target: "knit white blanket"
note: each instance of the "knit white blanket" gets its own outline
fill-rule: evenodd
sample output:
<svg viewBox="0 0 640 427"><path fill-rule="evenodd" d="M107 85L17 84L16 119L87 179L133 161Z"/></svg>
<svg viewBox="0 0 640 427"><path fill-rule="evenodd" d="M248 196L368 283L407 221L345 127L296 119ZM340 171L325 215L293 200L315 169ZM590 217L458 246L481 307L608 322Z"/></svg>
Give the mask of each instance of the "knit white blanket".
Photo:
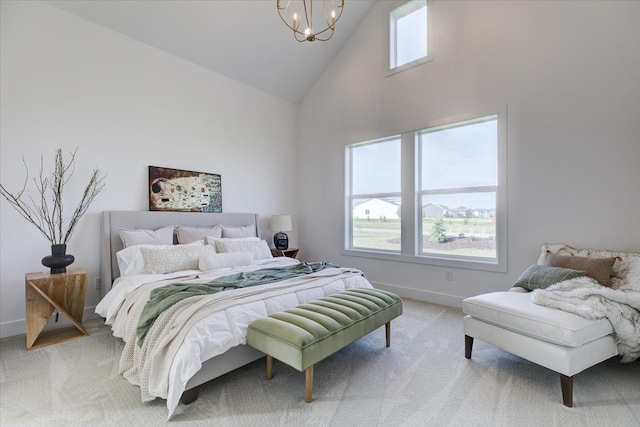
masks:
<svg viewBox="0 0 640 427"><path fill-rule="evenodd" d="M607 318L613 326L618 351L622 356L622 362L631 362L640 358L640 285L617 290L602 286L588 276L559 282L545 289L537 289L532 292L531 299L533 303L573 313L589 319L596 319Z"/></svg>

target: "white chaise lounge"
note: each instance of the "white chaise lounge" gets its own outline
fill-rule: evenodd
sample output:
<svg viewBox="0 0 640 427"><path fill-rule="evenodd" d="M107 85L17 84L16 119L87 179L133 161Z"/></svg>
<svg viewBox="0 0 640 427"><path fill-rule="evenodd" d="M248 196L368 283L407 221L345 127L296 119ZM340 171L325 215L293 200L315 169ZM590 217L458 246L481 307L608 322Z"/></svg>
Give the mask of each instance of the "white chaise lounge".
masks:
<svg viewBox="0 0 640 427"><path fill-rule="evenodd" d="M522 288L515 288L507 292L496 292L470 297L463 301L465 345L465 357L470 360L474 338L482 340L523 358L559 373L564 405L573 407L573 376L590 367L619 354L612 324L607 318L589 319L566 311L534 304L531 300L531 293ZM612 258L610 287L614 289L633 289L640 292L640 254L574 248L564 245L554 245L544 244L537 264L541 266L547 265L547 258L551 255L572 256L578 258Z"/></svg>

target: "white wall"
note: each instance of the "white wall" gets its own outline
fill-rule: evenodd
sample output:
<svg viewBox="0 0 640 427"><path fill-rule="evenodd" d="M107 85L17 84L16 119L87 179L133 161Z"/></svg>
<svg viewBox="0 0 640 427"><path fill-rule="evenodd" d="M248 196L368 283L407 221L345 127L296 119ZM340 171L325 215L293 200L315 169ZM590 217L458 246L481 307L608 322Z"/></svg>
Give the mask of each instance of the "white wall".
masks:
<svg viewBox="0 0 640 427"><path fill-rule="evenodd" d="M75 176L66 189L65 203L71 209L94 167L98 166L107 176L107 186L82 219L68 246L68 252L76 256L74 266L88 270L89 282L86 299L85 320L99 300L99 291L94 288L94 279L99 275L100 239L100 215L103 210L148 210L147 167L151 165L222 174L223 211L228 212L257 212L262 218L263 237L270 241L272 232L268 228L268 216L278 213L291 213L297 219L295 169L295 128L297 107L232 80L39 2L2 2L1 6L0 109L0 182L9 189L20 190L25 174L22 158L27 162L31 178L38 172L41 154L45 156L45 167L52 166L56 147L68 151L78 148ZM24 273L45 270L39 260L50 253L49 243L2 199L0 209L0 337L25 333ZM290 233L292 246L297 246L296 230ZM291 167L287 169L272 168L276 161Z"/></svg>
<svg viewBox="0 0 640 427"><path fill-rule="evenodd" d="M155 165L222 174L224 211L257 211L263 218L262 228L269 240L267 216L276 213L292 213L297 231L290 232L291 246L300 246L302 259L324 259L361 268L373 283L405 295L454 305L467 295L508 288L522 271L535 260L543 242L566 242L577 246L640 251L640 37L640 2L468 2L436 2L434 62L385 78L386 10L392 2L378 2L296 112L295 106L39 2L2 2L0 6L0 181L9 188L19 189L24 179L23 156L34 175L42 155L51 163L56 147L71 150L79 146L76 174L67 194L72 200L95 165L108 175L107 186L83 219L68 247L78 266L90 272L85 317L100 298L92 283L99 273L100 213L105 210L147 210L147 166ZM474 110L508 104L508 168L509 258L507 274L455 269L452 281L444 281L444 268L341 256L344 145L417 128L430 121ZM39 260L49 253L49 244L2 199L0 203L0 337L24 333L24 273L45 270ZM271 166L277 159L292 167L278 171ZM296 131L296 114L300 114L301 124Z"/></svg>
<svg viewBox="0 0 640 427"><path fill-rule="evenodd" d="M457 306L465 296L509 288L524 269L536 261L541 244L560 242L583 247L640 252L640 38L640 2L511 1L436 1L434 61L385 78L388 8L394 2L378 2L303 102L300 109L301 129L299 168L304 171L299 184L300 241L310 259L329 259L340 264L360 267L374 284L414 297ZM445 268L341 256L342 241L344 145L423 127L431 121L479 110L508 107L508 270L507 274L454 269L452 281L445 281Z"/></svg>

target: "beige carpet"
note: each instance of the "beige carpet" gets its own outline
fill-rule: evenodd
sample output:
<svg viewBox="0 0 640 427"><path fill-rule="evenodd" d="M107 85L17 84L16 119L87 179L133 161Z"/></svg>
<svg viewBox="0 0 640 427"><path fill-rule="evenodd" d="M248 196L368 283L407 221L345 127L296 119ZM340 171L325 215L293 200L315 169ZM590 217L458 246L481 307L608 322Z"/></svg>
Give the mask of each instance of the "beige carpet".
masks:
<svg viewBox="0 0 640 427"><path fill-rule="evenodd" d="M384 347L384 327L315 365L314 400L311 404L304 403L304 374L275 361L273 381L264 380L264 359L260 360L203 386L198 400L187 406L181 404L175 417L168 424L164 399L142 405L137 389L116 373L122 342L110 336L110 330L100 321L85 322L92 335L57 345L26 351L23 336L0 340L0 426L154 426L163 424L181 426L561 426L640 426L640 362L621 364L614 358L577 375L574 380L574 408L562 406L558 375L550 371L476 340L472 361L463 357L462 315L461 310L405 299L404 314L392 322L392 347Z"/></svg>

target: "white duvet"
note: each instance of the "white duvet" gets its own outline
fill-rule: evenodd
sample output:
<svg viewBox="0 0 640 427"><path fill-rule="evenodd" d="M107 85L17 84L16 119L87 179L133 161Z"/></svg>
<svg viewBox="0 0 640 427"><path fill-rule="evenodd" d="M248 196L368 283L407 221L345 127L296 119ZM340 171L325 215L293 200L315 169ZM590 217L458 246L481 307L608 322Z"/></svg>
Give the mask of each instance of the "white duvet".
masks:
<svg viewBox="0 0 640 427"><path fill-rule="evenodd" d="M362 273L354 269L326 269L314 274L271 284L223 292L207 296L178 316L179 321L168 317L161 322L159 317L149 333L153 340L146 339L142 349L135 344L137 321L148 296L152 289L179 281L209 281L217 277L235 273L269 267L285 267L299 262L284 256L256 262L250 266L223 269L206 272L192 270L160 275L136 275L117 279L111 290L96 307L96 313L105 318L105 322L112 326L113 335L126 341L120 367L123 374L132 384L140 386L142 401L158 398L166 398L169 418L174 414L189 379L198 372L203 362L226 351L235 346L246 343L247 325L257 318L350 288L373 288Z"/></svg>

